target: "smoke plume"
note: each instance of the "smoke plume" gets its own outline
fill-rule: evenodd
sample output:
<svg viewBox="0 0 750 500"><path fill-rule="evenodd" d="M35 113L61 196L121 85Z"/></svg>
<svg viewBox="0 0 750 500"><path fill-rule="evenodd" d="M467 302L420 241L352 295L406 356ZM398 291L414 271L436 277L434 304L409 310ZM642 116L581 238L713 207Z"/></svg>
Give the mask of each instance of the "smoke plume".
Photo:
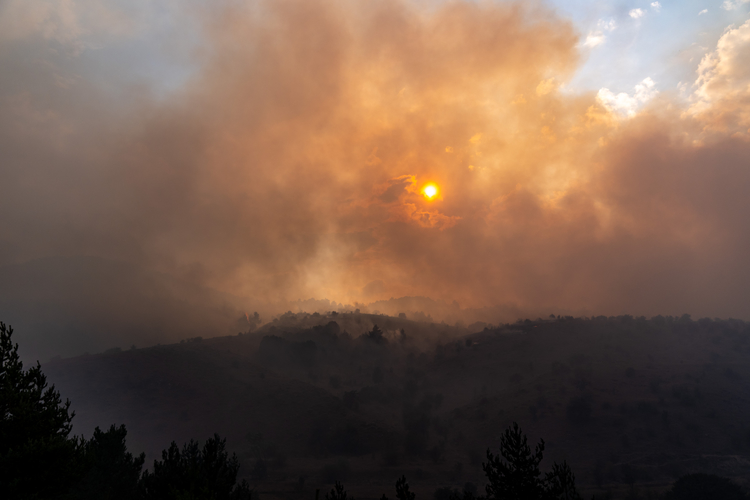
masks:
<svg viewBox="0 0 750 500"><path fill-rule="evenodd" d="M141 48L174 58L174 68L164 67L159 86L139 73L130 51L111 61L97 55L100 45L138 47L139 36L161 18L136 1L131 8L92 6L98 2L41 3L38 10L10 0L0 10L0 100L0 316L26 330L34 353L45 355L232 331L237 316L258 309L266 319L300 299L327 299L344 304L419 295L471 310L509 305L532 315L566 310L576 314L683 314L750 318L749 197L750 22L728 30L701 63L687 98L662 91L637 112L624 117L593 92L575 94L564 87L580 64L580 35L572 24L538 3L299 0L232 2L175 6L169 39ZM429 181L439 186L439 194L430 200L420 190Z"/></svg>

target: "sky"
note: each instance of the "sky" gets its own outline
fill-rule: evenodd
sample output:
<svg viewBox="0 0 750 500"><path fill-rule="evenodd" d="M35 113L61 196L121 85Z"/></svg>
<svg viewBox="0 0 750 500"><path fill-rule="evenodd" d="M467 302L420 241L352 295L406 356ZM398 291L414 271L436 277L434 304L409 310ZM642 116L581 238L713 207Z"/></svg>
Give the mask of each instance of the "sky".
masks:
<svg viewBox="0 0 750 500"><path fill-rule="evenodd" d="M14 325L30 356L46 357L237 331L242 314L257 311L267 320L284 310L359 307L363 310L430 307L434 320L508 322L524 315L682 315L750 319L750 222L750 2L745 0L660 2L598 1L257 0L183 1L5 0L0 3L0 319ZM432 198L423 193L429 183L438 189ZM426 297L409 304L388 299Z"/></svg>

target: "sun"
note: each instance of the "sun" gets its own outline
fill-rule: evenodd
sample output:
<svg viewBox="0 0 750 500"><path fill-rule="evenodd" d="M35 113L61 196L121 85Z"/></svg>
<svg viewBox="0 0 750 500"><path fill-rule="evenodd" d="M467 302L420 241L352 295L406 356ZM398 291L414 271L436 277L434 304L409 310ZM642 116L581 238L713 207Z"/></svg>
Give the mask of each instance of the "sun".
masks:
<svg viewBox="0 0 750 500"><path fill-rule="evenodd" d="M438 187L434 184L428 184L423 187L422 192L424 196L428 199L433 199L438 193Z"/></svg>

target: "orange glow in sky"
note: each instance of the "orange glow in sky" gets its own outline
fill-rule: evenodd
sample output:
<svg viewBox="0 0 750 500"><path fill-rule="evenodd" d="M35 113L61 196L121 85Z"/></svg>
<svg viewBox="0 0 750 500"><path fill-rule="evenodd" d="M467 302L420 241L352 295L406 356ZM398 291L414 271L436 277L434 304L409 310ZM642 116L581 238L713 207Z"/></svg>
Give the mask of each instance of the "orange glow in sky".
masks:
<svg viewBox="0 0 750 500"><path fill-rule="evenodd" d="M237 317L257 310L265 322L283 312L365 310L433 316L434 321L496 324L549 315L734 317L750 320L750 195L750 23L747 0L730 0L698 17L699 2L638 1L640 8L620 11L618 1L330 0L220 0L198 10L189 2L160 2L159 17L120 1L82 2L28 2L0 2L0 76L0 113L0 320L39 325L39 359L120 345L164 343L211 332L237 333ZM55 307L72 325L112 332L112 340L95 340L77 326L73 337L31 312ZM678 18L694 20L664 47L651 47ZM581 15L567 16L568 4L596 4ZM132 63L137 78L115 69ZM684 54L662 63L657 54Z"/></svg>
<svg viewBox="0 0 750 500"><path fill-rule="evenodd" d="M423 187L422 191L424 195L427 199L433 199L438 193L438 187L434 184L428 184Z"/></svg>

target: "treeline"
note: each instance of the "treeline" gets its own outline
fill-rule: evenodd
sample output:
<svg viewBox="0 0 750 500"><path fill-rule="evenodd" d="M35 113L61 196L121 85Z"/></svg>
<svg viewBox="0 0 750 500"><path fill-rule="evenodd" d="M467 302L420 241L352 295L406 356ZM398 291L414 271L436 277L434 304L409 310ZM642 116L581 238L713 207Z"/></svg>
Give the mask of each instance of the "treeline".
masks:
<svg viewBox="0 0 750 500"><path fill-rule="evenodd" d="M0 423L0 480L2 499L145 499L164 500L173 499L250 500L252 491L244 480L237 485L239 463L235 455L229 456L225 449L225 441L216 434L201 446L193 440L180 448L173 442L169 449L162 452L162 460L154 460L153 471L143 470L145 455L134 456L126 449L126 427L112 425L106 432L97 428L90 440L70 435L74 413L53 386L49 387L39 364L25 371L12 338L13 329L0 322L0 407L3 417ZM482 466L489 482L486 488L487 498L535 500L576 500L581 498L576 491L574 475L567 463L554 464L551 471L542 476L539 466L543 458L544 442L540 440L533 452L519 426L515 424L502 435L499 456L487 451L487 462ZM415 496L410 490L406 478L402 476L396 483L396 497L401 500L414 500ZM347 496L343 486L337 482L327 499L345 500ZM476 498L472 492L464 491L461 498L466 500Z"/></svg>
<svg viewBox="0 0 750 500"><path fill-rule="evenodd" d="M543 475L540 469L545 445L542 439L532 451L526 436L515 422L501 435L499 455L495 455L488 449L486 453L487 461L481 464L487 480L485 495L480 495L473 489L465 488L461 491L456 489L440 488L434 493L434 500L583 500L576 487L574 473L566 462L553 464L550 471ZM681 477L661 498L665 500L745 500L750 498L742 488L729 480L715 475L696 473ZM396 500L416 500L416 494L411 491L404 475L396 481ZM325 496L326 500L356 500L348 494L343 484L336 482L334 488ZM390 500L384 493L380 500Z"/></svg>
<svg viewBox="0 0 750 500"><path fill-rule="evenodd" d="M135 456L126 449L126 427L112 425L106 432L96 428L90 440L71 435L74 413L53 386L49 386L39 364L25 371L18 355L18 345L12 342L13 329L0 322L0 499L102 499L179 500L183 499L240 500L253 498L253 492L246 481L237 481L240 465L236 455L228 455L225 440L215 434L202 445L192 440L180 448L175 442L154 462L151 470L144 470L145 454ZM483 495L474 488L457 489L441 488L434 493L435 500L581 500L573 472L566 462L556 463L544 474L541 469L545 445L543 439L532 449L520 427L515 423L501 435L499 454L495 455L488 449L482 467L487 480ZM706 474L692 474L679 479L665 496L669 500L695 500L712 499L739 500L748 498L743 489L726 479ZM398 500L416 500L406 479L403 475L396 481L395 496ZM337 482L325 498L331 500L352 500L341 483ZM380 500L388 500L384 493Z"/></svg>
<svg viewBox="0 0 750 500"><path fill-rule="evenodd" d="M466 488L462 491L445 488L436 490L435 499L466 500L482 500L486 499L511 500L582 500L581 495L576 490L574 474L566 462L553 464L551 471L543 475L539 467L543 458L544 440L540 441L532 451L527 439L516 422L501 435L500 454L495 456L488 448L486 456L488 461L482 466L488 482L485 488L487 496L480 496L474 491ZM396 500L415 500L416 494L411 491L405 475L396 481ZM353 500L340 482L336 482L335 486L326 496L326 500ZM380 500L389 500L384 493Z"/></svg>
<svg viewBox="0 0 750 500"><path fill-rule="evenodd" d="M40 365L24 370L17 351L18 345L12 342L12 329L0 321L0 499L121 500L141 499L145 500L196 499L229 500L250 500L252 492L245 480L237 484L237 476L240 465L236 455L229 456L224 441L216 434L201 446L192 440L181 448L173 442L169 449L162 452L161 460L155 460L151 471L143 470L145 455L134 456L126 449L126 427L112 425L106 432L96 428L90 440L71 435L74 412L70 411L70 401L63 402L58 391L48 385Z"/></svg>

